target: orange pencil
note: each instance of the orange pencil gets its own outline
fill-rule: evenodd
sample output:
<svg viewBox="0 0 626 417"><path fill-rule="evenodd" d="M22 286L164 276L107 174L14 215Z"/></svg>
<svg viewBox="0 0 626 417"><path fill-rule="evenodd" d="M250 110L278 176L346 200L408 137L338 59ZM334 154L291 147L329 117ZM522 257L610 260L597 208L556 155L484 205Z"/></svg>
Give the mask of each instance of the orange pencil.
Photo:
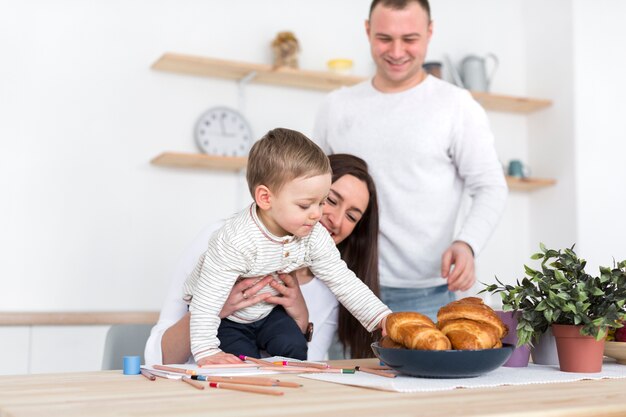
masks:
<svg viewBox="0 0 626 417"><path fill-rule="evenodd" d="M153 368L160 370L177 373L181 373L191 375L196 375L196 371L192 370L181 368L172 367L163 365L153 365Z"/></svg>
<svg viewBox="0 0 626 417"><path fill-rule="evenodd" d="M196 381L193 380L187 377L182 377L181 380L186 383L189 384L198 389L203 390L205 389L205 385Z"/></svg>
<svg viewBox="0 0 626 417"><path fill-rule="evenodd" d="M275 365L271 362L255 358L243 355L239 355L239 358L243 361L250 361L260 365L267 366L273 366Z"/></svg>
<svg viewBox="0 0 626 417"><path fill-rule="evenodd" d="M224 382L229 383L250 385L263 386L276 386L297 388L302 387L302 385L294 382L283 382L276 379L266 378L244 377L232 377L210 376L198 375L200 376L193 376L192 379L196 379L211 382Z"/></svg>
<svg viewBox="0 0 626 417"><path fill-rule="evenodd" d="M279 396L285 393L281 391L275 391L270 389L262 388L251 387L229 383L213 382L209 382L208 385L212 388L219 388L224 389L235 390L245 392Z"/></svg>
<svg viewBox="0 0 626 417"><path fill-rule="evenodd" d="M365 367L357 366L356 365L355 370L358 371L367 373L390 378L394 378L398 375L394 373L391 373L380 370Z"/></svg>

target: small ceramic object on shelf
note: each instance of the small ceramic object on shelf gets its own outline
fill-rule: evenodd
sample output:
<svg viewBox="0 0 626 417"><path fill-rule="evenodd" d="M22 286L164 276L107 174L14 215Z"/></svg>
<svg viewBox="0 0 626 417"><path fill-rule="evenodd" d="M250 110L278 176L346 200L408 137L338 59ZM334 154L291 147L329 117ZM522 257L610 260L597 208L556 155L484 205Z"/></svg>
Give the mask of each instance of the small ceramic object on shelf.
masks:
<svg viewBox="0 0 626 417"><path fill-rule="evenodd" d="M335 73L347 75L351 74L353 66L353 61L349 59L341 58L335 58L337 59L332 59L327 62L327 66L330 71Z"/></svg>
<svg viewBox="0 0 626 417"><path fill-rule="evenodd" d="M272 50L274 57L274 67L278 68L287 67L296 69L299 67L298 56L300 49L299 43L293 32L285 31L277 34L275 39L271 43Z"/></svg>

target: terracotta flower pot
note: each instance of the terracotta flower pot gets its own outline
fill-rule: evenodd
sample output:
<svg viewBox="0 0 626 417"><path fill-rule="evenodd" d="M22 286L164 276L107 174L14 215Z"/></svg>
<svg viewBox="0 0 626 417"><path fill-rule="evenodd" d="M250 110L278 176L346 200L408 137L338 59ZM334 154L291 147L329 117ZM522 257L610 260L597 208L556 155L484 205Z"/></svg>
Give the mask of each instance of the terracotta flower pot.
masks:
<svg viewBox="0 0 626 417"><path fill-rule="evenodd" d="M560 366L560 370L566 372L593 373L601 372L602 368L604 345L604 339L597 342L593 336L580 335L581 326L552 324L552 330L555 337Z"/></svg>

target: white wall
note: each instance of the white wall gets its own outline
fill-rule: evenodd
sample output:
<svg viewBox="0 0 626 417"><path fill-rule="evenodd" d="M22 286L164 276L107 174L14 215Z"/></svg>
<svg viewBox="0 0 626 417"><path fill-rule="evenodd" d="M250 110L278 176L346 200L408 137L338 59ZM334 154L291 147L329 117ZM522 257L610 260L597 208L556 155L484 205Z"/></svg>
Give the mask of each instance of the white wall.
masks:
<svg viewBox="0 0 626 417"><path fill-rule="evenodd" d="M207 108L216 105L238 106L238 88L233 81L186 76L150 70L150 66L165 50L252 62L271 62L269 44L279 30L294 30L302 45L301 68L324 70L326 60L340 56L355 59L355 74L367 75L373 70L363 26L370 0L314 1L193 0L73 1L0 0L0 123L0 310L159 310L171 270L182 249L203 225L232 213L248 200L242 178L230 173L173 169L151 166L149 160L164 150L196 151L191 133L196 119ZM618 48L625 31L617 25L625 6L617 0L540 1L536 0L432 0L435 31L428 59L440 60L445 52L458 62L465 54L494 52L501 60L491 88L496 93L554 99L554 106L531 116L489 112L502 163L517 157L529 162L535 176L557 178L558 186L528 194L512 192L499 228L478 260L479 281L491 281L494 274L509 282L522 276L522 265L541 241L558 247L575 242L592 258L623 257L624 224L614 224L623 206L623 131L617 124L624 112L619 81L626 68ZM292 127L310 135L314 114L325 93L251 84L245 89L245 110L257 137L276 126ZM609 192L611 205L602 204Z"/></svg>
<svg viewBox="0 0 626 417"><path fill-rule="evenodd" d="M573 64L574 70L574 88L576 95L574 116L576 153L576 206L578 211L577 226L579 233L578 253L588 260L588 272L597 273L598 265L611 266L614 258L619 261L626 258L626 223L623 219L626 207L626 130L624 121L626 110L624 73L626 75L626 58L622 41L626 38L626 28L623 23L626 12L626 3L618 0L575 0L573 41L576 47Z"/></svg>

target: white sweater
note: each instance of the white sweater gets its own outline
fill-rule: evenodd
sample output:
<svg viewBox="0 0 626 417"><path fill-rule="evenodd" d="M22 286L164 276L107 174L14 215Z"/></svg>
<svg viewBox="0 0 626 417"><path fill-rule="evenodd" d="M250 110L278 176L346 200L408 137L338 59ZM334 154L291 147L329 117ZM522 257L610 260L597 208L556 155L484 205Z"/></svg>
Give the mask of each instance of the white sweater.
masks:
<svg viewBox="0 0 626 417"><path fill-rule="evenodd" d="M316 120L313 138L328 154L347 153L361 157L367 162L377 187L380 207L380 279L383 286L406 288L423 288L446 284L441 278L441 255L455 239L469 243L476 255L482 250L503 212L507 193L505 178L493 144L493 138L485 112L468 92L429 75L422 83L408 90L397 93L383 93L375 89L369 81L330 93L321 107ZM472 199L472 207L456 235L455 224L464 189Z"/></svg>
<svg viewBox="0 0 626 417"><path fill-rule="evenodd" d="M385 315L391 312L352 271L348 269L332 239L323 226L316 224L309 235L301 238L292 236L276 237L264 226L256 214L256 204L231 217L210 239L207 250L184 285L184 299L190 302L191 319L190 324L191 350L196 360L218 353L219 342L217 332L220 322L219 313L238 277L263 277L269 274L287 273L307 266L317 278L323 281L338 299L368 331L374 330ZM276 305L262 302L240 310L227 318L238 323L250 323L266 317ZM260 291L274 291L270 286Z"/></svg>

